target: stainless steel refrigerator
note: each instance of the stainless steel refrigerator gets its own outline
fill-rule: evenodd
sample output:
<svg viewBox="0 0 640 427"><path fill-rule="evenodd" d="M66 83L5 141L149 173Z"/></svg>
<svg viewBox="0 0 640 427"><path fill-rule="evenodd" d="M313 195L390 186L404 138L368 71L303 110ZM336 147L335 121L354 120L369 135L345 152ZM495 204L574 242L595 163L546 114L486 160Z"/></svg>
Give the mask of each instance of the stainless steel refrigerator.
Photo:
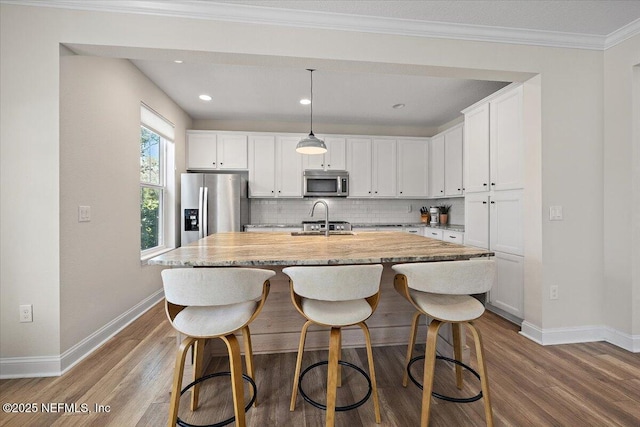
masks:
<svg viewBox="0 0 640 427"><path fill-rule="evenodd" d="M184 245L214 233L236 231L242 231L249 220L248 179L247 173L183 173L181 177L181 244Z"/></svg>

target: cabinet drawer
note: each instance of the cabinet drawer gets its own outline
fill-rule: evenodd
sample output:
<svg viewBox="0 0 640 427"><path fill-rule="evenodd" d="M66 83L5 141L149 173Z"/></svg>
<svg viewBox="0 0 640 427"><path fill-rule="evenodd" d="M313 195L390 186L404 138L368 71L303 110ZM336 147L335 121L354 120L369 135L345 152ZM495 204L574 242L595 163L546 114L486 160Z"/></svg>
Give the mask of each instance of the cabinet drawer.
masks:
<svg viewBox="0 0 640 427"><path fill-rule="evenodd" d="M444 230L443 233L443 241L455 243L460 244L464 244L464 233L453 231Z"/></svg>
<svg viewBox="0 0 640 427"><path fill-rule="evenodd" d="M424 232L425 237L434 238L434 239L443 240L443 231L442 229L438 229L430 228L426 227Z"/></svg>

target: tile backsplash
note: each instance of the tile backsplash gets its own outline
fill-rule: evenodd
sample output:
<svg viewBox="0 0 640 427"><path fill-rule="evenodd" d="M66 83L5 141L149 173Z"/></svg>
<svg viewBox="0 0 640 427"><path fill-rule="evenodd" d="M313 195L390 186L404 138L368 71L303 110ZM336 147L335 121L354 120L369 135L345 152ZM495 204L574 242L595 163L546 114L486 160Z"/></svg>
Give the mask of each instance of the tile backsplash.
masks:
<svg viewBox="0 0 640 427"><path fill-rule="evenodd" d="M329 206L330 220L342 220L354 223L420 223L420 208L446 204L452 205L449 215L449 224L464 225L464 198L406 200L388 199L358 199L324 198ZM308 219L311 208L317 198L294 199L286 199L251 199L251 224L298 224L302 221ZM324 206L317 206L314 215L315 219L324 219Z"/></svg>

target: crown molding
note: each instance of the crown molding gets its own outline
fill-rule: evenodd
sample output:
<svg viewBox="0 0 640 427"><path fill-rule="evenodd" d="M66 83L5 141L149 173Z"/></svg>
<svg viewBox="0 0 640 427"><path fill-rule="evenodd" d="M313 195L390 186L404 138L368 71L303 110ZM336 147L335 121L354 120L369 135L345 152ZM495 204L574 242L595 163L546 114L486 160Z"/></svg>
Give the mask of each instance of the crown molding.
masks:
<svg viewBox="0 0 640 427"><path fill-rule="evenodd" d="M104 12L145 14L161 16L283 26L303 28L313 28L445 39L489 42L576 49L605 50L635 35L640 33L640 19L635 21L607 36L509 28L435 22L391 18L296 10L191 0L176 2L157 1L67 0L0 0L0 3L20 5Z"/></svg>
<svg viewBox="0 0 640 427"><path fill-rule="evenodd" d="M604 51L636 35L640 34L640 18L609 34L606 38L604 45Z"/></svg>

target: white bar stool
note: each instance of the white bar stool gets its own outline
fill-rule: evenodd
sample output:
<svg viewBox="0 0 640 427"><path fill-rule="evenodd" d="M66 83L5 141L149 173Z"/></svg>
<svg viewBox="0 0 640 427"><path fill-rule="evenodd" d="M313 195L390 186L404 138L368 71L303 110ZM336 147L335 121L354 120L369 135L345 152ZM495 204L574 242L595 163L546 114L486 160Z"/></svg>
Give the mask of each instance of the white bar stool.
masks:
<svg viewBox="0 0 640 427"><path fill-rule="evenodd" d="M294 412L298 388L306 401L314 406L326 410L326 426L331 427L335 425L335 412L354 409L363 404L373 394L373 399L376 423L380 423L380 412L370 336L365 320L372 315L378 305L380 282L383 265L371 265L325 266L311 267L289 267L282 270L290 277L291 297L294 307L308 320L302 328L295 371L290 410ZM347 362L339 360L341 352L341 327L357 325L363 330L367 351L370 377L360 368ZM330 327L329 360L312 365L300 374L307 330L311 323ZM337 387L341 384L340 366L347 366L355 369L365 377L369 383L369 391L365 398L355 404L336 408ZM311 400L300 386L302 378L310 369L323 364L328 364L326 406Z"/></svg>
<svg viewBox="0 0 640 427"><path fill-rule="evenodd" d="M166 312L172 326L186 337L182 342L177 353L171 397L168 426L173 427L176 423L182 426L189 425L178 418L180 396L191 388L191 411L196 410L198 406L199 388L202 381L221 375L230 375L231 379L234 405L234 417L213 425L221 426L236 421L236 425L242 427L246 426L245 413L255 401L256 395L249 324L261 311L269 292L270 284L268 279L276 274L270 270L245 268L184 268L182 269L166 269L161 272L166 300ZM211 338L220 338L227 346L230 362L230 373L217 373L201 377L205 340ZM194 350L193 382L181 390L183 373L187 351L192 345ZM242 331L245 350L245 359L248 375L243 375L240 348L234 332ZM244 398L243 378L249 382L253 389L253 398L245 409Z"/></svg>
<svg viewBox="0 0 640 427"><path fill-rule="evenodd" d="M407 386L408 376L417 385L423 389L421 417L421 427L428 427L430 413L431 396L449 401L465 403L472 402L484 397L485 418L488 426L493 426L493 420L486 367L480 333L472 322L483 314L485 310L484 304L471 295L489 292L496 279L495 261L480 258L479 260L399 264L392 267L395 272L394 285L397 291L409 301L417 310L413 317L412 328L405 363L406 368L403 379L403 386ZM472 398L455 398L432 392L436 357L454 363L456 372L456 384L459 390L463 387L462 367L470 371L481 381L481 392ZM410 375L410 365L422 357L411 358L415 342L418 323L420 315L425 315L432 319L428 327L424 368L424 377L422 386ZM462 363L461 325L467 326L473 334L479 373ZM454 359L436 355L436 346L439 328L445 323L451 323L454 343Z"/></svg>

